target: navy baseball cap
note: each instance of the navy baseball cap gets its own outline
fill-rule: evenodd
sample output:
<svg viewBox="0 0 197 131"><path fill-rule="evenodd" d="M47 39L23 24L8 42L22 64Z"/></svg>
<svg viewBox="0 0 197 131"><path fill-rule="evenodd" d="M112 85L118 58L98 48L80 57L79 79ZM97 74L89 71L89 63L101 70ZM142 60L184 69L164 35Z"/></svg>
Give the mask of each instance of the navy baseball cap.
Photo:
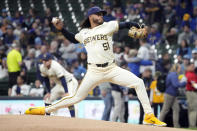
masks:
<svg viewBox="0 0 197 131"><path fill-rule="evenodd" d="M97 6L93 6L95 7L91 7L88 11L87 13L87 17L88 17L93 14L100 13L100 12L103 13L103 16L106 15L107 12L103 10L99 7Z"/></svg>
<svg viewBox="0 0 197 131"><path fill-rule="evenodd" d="M43 61L47 61L52 59L54 57L49 53L47 53L43 55L42 58Z"/></svg>
<svg viewBox="0 0 197 131"><path fill-rule="evenodd" d="M97 6L93 6L95 7L91 7L87 12L86 17L82 25L89 25L90 24L89 17L90 15L98 13L102 13L104 17L104 14L105 16L107 12L103 10L99 7Z"/></svg>

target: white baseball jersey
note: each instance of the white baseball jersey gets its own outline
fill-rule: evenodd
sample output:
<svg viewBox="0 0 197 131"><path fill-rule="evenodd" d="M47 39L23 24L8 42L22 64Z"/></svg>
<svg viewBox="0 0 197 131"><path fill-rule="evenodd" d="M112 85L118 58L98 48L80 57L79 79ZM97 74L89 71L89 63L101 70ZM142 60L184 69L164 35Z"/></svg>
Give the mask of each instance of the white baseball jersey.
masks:
<svg viewBox="0 0 197 131"><path fill-rule="evenodd" d="M67 82L72 79L73 75L64 69L59 63L54 60L52 60L51 65L49 69L43 66L45 65L43 64L40 65L41 76L46 77L47 77L52 80L57 84L61 84L61 80L59 78L63 76L64 76Z"/></svg>
<svg viewBox="0 0 197 131"><path fill-rule="evenodd" d="M119 26L118 25L118 21L112 21L108 22L104 22L103 24L93 28L94 29L89 29L87 28L83 29L78 33L75 35L75 39L84 44L88 54L88 63L98 64L102 64L108 62L112 62L114 59L113 48L112 44L113 46L112 36L114 32L118 31Z"/></svg>

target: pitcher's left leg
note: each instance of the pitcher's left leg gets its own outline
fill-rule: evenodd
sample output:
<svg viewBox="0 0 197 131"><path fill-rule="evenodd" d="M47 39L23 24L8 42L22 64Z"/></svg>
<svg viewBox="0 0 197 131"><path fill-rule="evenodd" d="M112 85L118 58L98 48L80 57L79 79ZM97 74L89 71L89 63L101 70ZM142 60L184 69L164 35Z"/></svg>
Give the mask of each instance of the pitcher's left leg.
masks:
<svg viewBox="0 0 197 131"><path fill-rule="evenodd" d="M135 75L127 70L121 68L117 66L113 68L106 77L108 77L109 81L116 84L126 87L133 88L135 88L137 95L139 99L142 104L145 114L146 112L144 122L146 124L150 124L160 126L166 126L166 123L160 121L154 116L150 103L146 90L144 84L143 80L139 78Z"/></svg>

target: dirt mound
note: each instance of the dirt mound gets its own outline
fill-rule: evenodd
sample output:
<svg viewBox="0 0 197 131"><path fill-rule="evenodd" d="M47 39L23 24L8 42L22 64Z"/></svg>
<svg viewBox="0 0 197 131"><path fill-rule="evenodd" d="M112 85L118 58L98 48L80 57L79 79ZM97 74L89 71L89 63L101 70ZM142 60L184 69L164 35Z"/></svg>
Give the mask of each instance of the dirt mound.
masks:
<svg viewBox="0 0 197 131"><path fill-rule="evenodd" d="M23 115L0 115L0 130L3 131L46 131L44 130L51 131L63 131L61 130L68 131L188 131L190 130L177 129L173 128L161 127L157 127L141 125L135 125L123 123L114 122L110 122L98 120L83 119L77 118L71 118L52 116L43 116Z"/></svg>

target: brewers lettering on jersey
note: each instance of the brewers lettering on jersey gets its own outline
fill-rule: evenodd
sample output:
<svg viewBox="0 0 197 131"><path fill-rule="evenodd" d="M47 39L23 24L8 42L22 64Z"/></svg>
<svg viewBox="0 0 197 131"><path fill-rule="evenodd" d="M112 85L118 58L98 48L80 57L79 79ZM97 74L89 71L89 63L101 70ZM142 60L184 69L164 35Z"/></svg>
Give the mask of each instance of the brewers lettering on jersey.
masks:
<svg viewBox="0 0 197 131"><path fill-rule="evenodd" d="M44 115L45 113L49 113L63 107L72 105L79 102L85 98L89 94L87 93L101 83L105 82L109 82L120 85L124 87L133 88L135 89L139 99L142 104L145 114L144 120L143 122L144 124L160 126L166 126L166 123L160 121L155 117L151 108L150 104L144 84L143 80L139 78L132 73L126 70L119 67L115 64L113 50L112 45L113 47L113 42L112 37L114 33L121 29L125 29L125 28L129 29L133 26L138 28L142 27L138 24L133 22L119 22L117 21L103 22L103 17L106 13L105 11L100 9L100 8L96 6L89 9L87 13L87 17L86 17L81 26L80 32L75 35L69 32L63 28L63 22L57 18L53 18L53 23L57 30L61 31L64 36L69 40L74 43L83 43L87 51L88 63L88 67L87 72L84 77L81 83L73 97L65 97L53 104L49 106L45 107L38 107L31 110L26 110L26 114Z"/></svg>

